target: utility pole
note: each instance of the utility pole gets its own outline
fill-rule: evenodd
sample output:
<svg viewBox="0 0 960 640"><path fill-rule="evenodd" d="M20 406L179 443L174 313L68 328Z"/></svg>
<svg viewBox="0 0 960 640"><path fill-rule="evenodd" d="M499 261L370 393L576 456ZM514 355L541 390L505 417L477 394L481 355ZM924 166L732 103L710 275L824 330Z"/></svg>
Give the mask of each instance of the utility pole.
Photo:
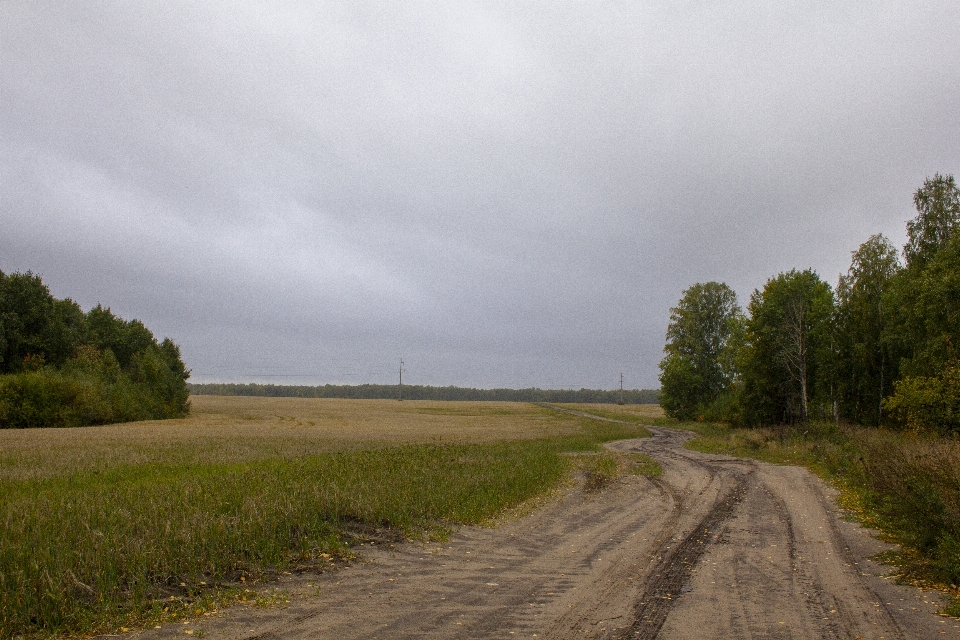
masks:
<svg viewBox="0 0 960 640"><path fill-rule="evenodd" d="M621 371L620 376L620 392L619 405L624 405L623 390L623 375Z"/></svg>
<svg viewBox="0 0 960 640"><path fill-rule="evenodd" d="M401 358L400 362L399 373L399 382L398 393L399 391L398 400L402 402L402 381L403 365L403 361Z"/></svg>

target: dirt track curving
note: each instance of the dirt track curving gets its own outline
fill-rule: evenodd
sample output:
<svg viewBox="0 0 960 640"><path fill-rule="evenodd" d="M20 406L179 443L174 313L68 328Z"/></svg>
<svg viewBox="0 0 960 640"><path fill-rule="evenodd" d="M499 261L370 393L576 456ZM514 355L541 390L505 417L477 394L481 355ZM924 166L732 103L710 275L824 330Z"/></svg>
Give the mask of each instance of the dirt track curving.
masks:
<svg viewBox="0 0 960 640"><path fill-rule="evenodd" d="M860 528L839 518L831 490L806 470L683 450L689 432L652 428L653 438L612 443L612 449L647 452L661 463L664 472L660 478L625 477L597 494L574 489L529 515L495 528L465 528L444 543L361 546L362 560L321 575L288 576L278 585L292 594L288 608L233 607L218 616L138 633L148 640L201 632L213 639L274 640L301 638L767 638L960 638L959 621L937 615L939 596L891 583L868 557L884 547Z"/></svg>

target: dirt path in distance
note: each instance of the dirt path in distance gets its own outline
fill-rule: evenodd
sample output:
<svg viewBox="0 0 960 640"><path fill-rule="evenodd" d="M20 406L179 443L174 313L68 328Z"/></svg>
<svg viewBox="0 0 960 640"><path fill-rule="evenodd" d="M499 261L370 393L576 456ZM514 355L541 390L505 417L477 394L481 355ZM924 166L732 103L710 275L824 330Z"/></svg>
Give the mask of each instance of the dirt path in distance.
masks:
<svg viewBox="0 0 960 640"><path fill-rule="evenodd" d="M612 442L614 450L646 452L660 462L664 472L660 478L624 477L596 494L575 488L531 514L496 528L465 527L444 543L362 546L360 560L330 573L285 577L277 586L292 594L288 608L233 607L216 616L135 633L144 640L161 640L200 632L213 640L279 640L307 638L660 638L665 639L818 638L960 638L959 621L935 614L942 605L938 596L891 583L868 557L884 547L861 528L838 517L833 491L806 470L683 450L689 432L651 427L653 438Z"/></svg>

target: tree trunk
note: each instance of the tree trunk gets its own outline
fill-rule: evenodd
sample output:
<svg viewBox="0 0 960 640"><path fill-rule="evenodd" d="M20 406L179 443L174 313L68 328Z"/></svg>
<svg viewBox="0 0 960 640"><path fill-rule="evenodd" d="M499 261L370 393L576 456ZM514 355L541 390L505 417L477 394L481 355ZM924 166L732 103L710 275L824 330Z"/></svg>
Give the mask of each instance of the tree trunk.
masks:
<svg viewBox="0 0 960 640"><path fill-rule="evenodd" d="M786 304L784 311L784 334L781 349L780 358L793 381L798 385L800 393L800 400L801 420L806 423L809 417L808 402L807 365L807 351L804 300L797 295Z"/></svg>

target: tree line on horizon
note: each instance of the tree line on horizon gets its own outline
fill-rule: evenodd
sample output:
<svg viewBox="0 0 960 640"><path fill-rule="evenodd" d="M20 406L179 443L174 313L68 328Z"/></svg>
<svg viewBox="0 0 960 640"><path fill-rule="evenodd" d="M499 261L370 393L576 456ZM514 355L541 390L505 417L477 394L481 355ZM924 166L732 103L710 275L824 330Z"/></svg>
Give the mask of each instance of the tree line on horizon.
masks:
<svg viewBox="0 0 960 640"><path fill-rule="evenodd" d="M934 174L914 194L917 217L907 222L907 241L901 254L883 234L873 235L853 253L850 267L834 288L811 269L779 273L753 292L744 312L734 291L722 282L697 283L684 291L676 308L672 308L660 370L661 404L669 415L686 420L724 421L746 426L798 423L814 420L846 421L866 425L889 425L942 433L960 433L960 194L953 176Z"/></svg>
<svg viewBox="0 0 960 640"><path fill-rule="evenodd" d="M61 427L94 425L137 420L170 418L184 416L190 410L185 380L190 376L182 360L179 347L169 338L159 342L139 320L125 321L99 304L85 313L72 299L55 299L39 277L30 272L5 274L0 270L0 428Z"/></svg>
<svg viewBox="0 0 960 640"><path fill-rule="evenodd" d="M584 389L576 390L557 390L533 388L521 389L481 389L450 386L402 385L402 393L399 385L382 385L376 384L303 386L244 383L191 383L187 385L191 394L205 395L353 399L389 399L420 400L541 402L564 403L617 403L621 401L621 391ZM658 390L626 389L622 393L622 401L626 404L658 404Z"/></svg>

